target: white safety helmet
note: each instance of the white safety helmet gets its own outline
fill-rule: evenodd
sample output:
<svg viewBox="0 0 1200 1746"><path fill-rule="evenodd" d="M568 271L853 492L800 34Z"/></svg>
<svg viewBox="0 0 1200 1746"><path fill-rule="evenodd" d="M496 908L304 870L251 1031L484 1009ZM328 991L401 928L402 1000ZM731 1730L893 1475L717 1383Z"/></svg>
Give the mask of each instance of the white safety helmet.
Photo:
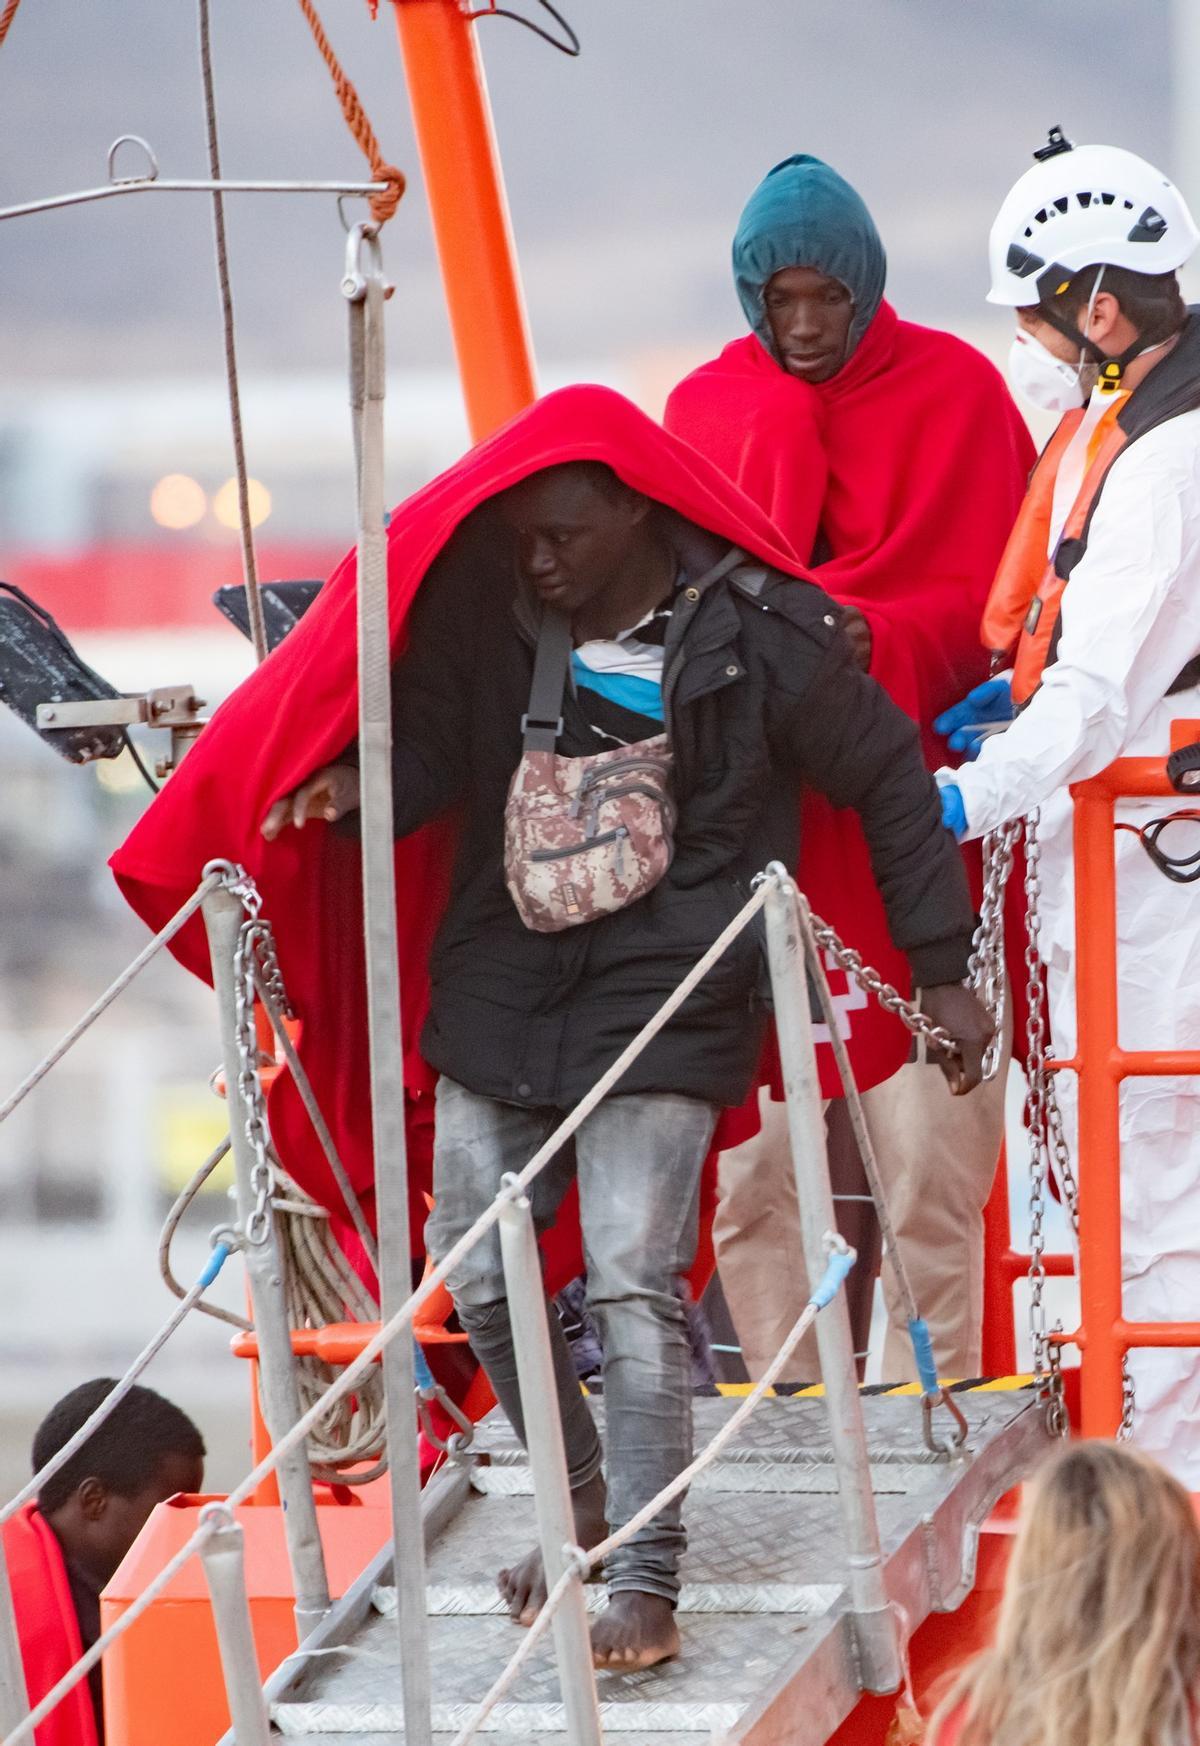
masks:
<svg viewBox="0 0 1200 1746"><path fill-rule="evenodd" d="M1105 263L1151 276L1175 271L1187 261L1200 242L1200 235L1183 196L1170 180L1139 156L1114 146L1092 145L1075 148L1057 126L1050 131L1049 144L1034 154L1038 162L1018 180L1004 200L990 233L989 246L991 281L988 301L1017 308L1038 304L1048 308L1082 268Z"/></svg>

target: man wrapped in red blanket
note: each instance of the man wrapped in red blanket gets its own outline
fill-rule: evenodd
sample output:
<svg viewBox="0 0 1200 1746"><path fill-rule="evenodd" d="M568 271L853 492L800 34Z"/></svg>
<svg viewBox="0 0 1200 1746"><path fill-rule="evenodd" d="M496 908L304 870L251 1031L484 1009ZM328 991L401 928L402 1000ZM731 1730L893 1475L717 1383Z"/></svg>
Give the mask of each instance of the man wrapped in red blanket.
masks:
<svg viewBox="0 0 1200 1746"><path fill-rule="evenodd" d="M859 661L919 725L931 768L944 760L931 720L987 673L978 627L987 593L1021 500L1034 452L1026 428L999 375L983 357L953 336L902 321L883 297L887 260L876 226L857 192L821 160L799 155L774 167L742 213L732 251L736 288L751 331L680 383L667 404L666 425L718 463L763 509L840 605ZM909 1057L909 1037L873 1003L856 1008L851 990L842 1018L860 1088L878 1087L866 1099L873 1141L890 1191L889 1202L943 1375L975 1375L980 1363L982 1217L1002 1134L1005 1067L975 1097L952 1104L939 1075ZM799 1309L799 1241L793 1187L779 1105L764 1104L762 1135L723 1159L716 1236L721 1275L752 1375L772 1356ZM903 990L907 968L891 948L858 821L814 794L805 803L802 882L817 912ZM902 1316L885 1273L891 1323L883 1373L890 1379L915 1374ZM847 1233L861 1250L866 1244L863 1224Z"/></svg>
<svg viewBox="0 0 1200 1746"><path fill-rule="evenodd" d="M960 1042L945 1070L960 1093L977 1084L987 1021L963 986L971 933L970 893L911 722L855 664L831 602L784 550L761 513L709 462L606 389L579 387L541 401L399 509L389 524L397 879L409 1090L428 1091L437 1072L429 1254L442 1259L634 1038L743 905L753 874L774 859L797 862L801 786L815 786L861 817L894 940L925 987L925 1006ZM114 862L124 888L149 921L171 913L214 855L246 863L275 925L282 971L304 1027L303 1049L350 1174L364 1194L372 1184L365 1060L359 853L351 835L330 827L358 817L353 571L337 574L297 629L221 710ZM676 1282L696 1253L701 1172L722 1109L744 1101L757 1069L766 1019L759 938L745 930L577 1129L575 1159L590 1306L603 1335L608 1471L560 1329L550 1328L578 1538L589 1547L634 1516L690 1459L690 1358ZM677 1499L604 1560L610 1599L592 1639L600 1666L645 1666L673 1653L682 1527ZM518 1435L524 1422L496 1230L456 1261L447 1278L458 1314ZM515 803L551 771L568 798L606 771L642 809L623 827L585 806L554 815L551 847L513 858ZM280 1086L272 1093L272 1127L285 1164L332 1206L337 1199ZM669 857L643 880L641 858L655 839L645 773L669 760ZM528 1623L546 1586L534 1555L500 1576L512 1614ZM529 1190L539 1228L554 1224L568 1174L557 1157ZM203 937L179 935L180 955L203 970ZM565 917L549 929L529 923L537 904ZM571 817L580 840L562 849Z"/></svg>

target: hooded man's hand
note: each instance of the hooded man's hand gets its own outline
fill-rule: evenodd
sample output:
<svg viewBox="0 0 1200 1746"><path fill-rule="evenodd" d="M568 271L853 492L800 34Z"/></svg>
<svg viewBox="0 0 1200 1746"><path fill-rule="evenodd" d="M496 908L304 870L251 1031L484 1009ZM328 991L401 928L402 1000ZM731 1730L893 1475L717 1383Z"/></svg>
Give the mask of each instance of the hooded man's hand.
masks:
<svg viewBox="0 0 1200 1746"><path fill-rule="evenodd" d="M919 1002L921 1009L933 1022L946 1030L957 1045L956 1054L948 1055L939 1049L935 1051L937 1062L954 1096L965 1095L981 1083L983 1054L994 1033L994 1026L978 997L962 983L948 983L924 989Z"/></svg>
<svg viewBox="0 0 1200 1746"><path fill-rule="evenodd" d="M332 764L317 771L295 790L272 805L261 826L262 835L268 840L274 840L289 824L300 830L310 818L332 823L360 807L360 778L358 769L354 765Z"/></svg>

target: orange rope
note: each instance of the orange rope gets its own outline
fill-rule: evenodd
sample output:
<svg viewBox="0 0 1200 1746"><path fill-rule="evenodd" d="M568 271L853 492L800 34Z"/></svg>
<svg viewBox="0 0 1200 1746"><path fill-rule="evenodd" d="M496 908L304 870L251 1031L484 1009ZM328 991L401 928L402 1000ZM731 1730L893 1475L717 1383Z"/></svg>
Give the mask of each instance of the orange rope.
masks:
<svg viewBox="0 0 1200 1746"><path fill-rule="evenodd" d="M7 0L3 13L0 17L0 45L2 45L8 33L19 6L21 0Z"/></svg>
<svg viewBox="0 0 1200 1746"><path fill-rule="evenodd" d="M368 162L372 180L390 184L385 192L371 196L369 203L373 218L381 225L393 216L405 191L405 176L399 169L383 160L378 141L354 86L343 70L329 41L312 0L298 0L317 46L330 72L346 123ZM19 0L8 0L9 7L14 10Z"/></svg>

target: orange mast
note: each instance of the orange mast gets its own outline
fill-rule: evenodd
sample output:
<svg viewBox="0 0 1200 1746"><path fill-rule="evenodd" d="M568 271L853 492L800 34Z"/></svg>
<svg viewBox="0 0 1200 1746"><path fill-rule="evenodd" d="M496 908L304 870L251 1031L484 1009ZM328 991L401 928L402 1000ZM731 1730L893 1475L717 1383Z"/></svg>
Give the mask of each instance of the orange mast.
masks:
<svg viewBox="0 0 1200 1746"><path fill-rule="evenodd" d="M393 0L407 84L472 439L478 442L536 398L532 348L486 86L471 15L457 0Z"/></svg>

